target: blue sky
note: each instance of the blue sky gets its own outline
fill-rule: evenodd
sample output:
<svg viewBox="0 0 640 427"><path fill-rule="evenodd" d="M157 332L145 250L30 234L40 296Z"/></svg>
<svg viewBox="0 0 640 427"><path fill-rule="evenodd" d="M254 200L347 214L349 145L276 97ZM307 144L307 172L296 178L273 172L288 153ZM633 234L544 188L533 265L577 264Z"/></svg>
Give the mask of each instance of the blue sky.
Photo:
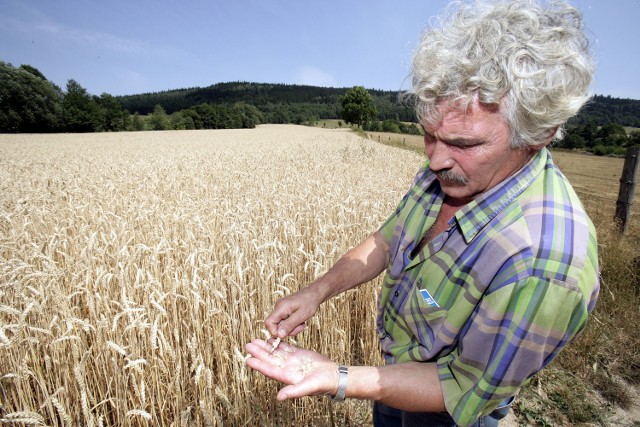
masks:
<svg viewBox="0 0 640 427"><path fill-rule="evenodd" d="M323 1L285 0L184 0L180 1L120 0L99 1L83 0L0 0L0 59L13 65L28 64L37 68L49 79L64 88L68 79L75 79L92 94L122 95L208 85L229 81L241 81L347 87L362 85L368 88L390 90L407 89L411 54L423 28L446 4L445 0L410 0L406 1L374 0L327 0ZM636 81L640 64L640 0L573 0L573 4L583 12L588 30L595 41L594 50L598 63L593 93L640 100L640 84Z"/></svg>

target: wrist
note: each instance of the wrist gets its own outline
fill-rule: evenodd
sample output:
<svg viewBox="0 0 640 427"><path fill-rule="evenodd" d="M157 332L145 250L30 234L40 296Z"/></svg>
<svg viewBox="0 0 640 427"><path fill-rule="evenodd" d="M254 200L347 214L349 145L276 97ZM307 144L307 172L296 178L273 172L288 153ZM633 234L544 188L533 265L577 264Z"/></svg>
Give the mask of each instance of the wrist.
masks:
<svg viewBox="0 0 640 427"><path fill-rule="evenodd" d="M332 284L323 276L314 281L307 285L304 289L307 293L308 297L313 300L312 304L318 307L334 295Z"/></svg>

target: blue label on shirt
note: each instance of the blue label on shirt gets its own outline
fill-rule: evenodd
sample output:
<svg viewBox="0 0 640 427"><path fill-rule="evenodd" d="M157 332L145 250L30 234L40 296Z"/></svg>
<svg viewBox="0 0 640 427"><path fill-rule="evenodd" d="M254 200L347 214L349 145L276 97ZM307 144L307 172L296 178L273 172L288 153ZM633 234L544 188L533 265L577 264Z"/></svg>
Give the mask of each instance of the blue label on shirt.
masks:
<svg viewBox="0 0 640 427"><path fill-rule="evenodd" d="M424 300L428 306L433 307L440 307L434 299L426 289L421 289L420 292Z"/></svg>

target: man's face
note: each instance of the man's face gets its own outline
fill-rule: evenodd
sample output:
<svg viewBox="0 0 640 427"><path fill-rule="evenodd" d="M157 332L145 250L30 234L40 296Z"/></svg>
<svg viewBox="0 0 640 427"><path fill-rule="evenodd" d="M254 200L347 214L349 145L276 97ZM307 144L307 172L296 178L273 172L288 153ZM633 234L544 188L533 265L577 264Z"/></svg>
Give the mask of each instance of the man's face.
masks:
<svg viewBox="0 0 640 427"><path fill-rule="evenodd" d="M442 119L436 126L424 125L425 133L425 153L430 161L430 167L437 175L442 188L450 203L467 203L479 196L519 170L532 156L535 150L525 149L511 149L509 138L509 128L497 109L475 101L465 110L447 103L441 103Z"/></svg>

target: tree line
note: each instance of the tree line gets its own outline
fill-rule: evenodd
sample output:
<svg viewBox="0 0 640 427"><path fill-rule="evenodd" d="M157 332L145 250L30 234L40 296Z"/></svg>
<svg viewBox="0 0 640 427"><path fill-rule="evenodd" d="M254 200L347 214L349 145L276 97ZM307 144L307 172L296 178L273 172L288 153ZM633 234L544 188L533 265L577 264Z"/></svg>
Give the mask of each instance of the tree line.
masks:
<svg viewBox="0 0 640 427"><path fill-rule="evenodd" d="M36 68L28 65L15 67L8 63L0 61L0 133L33 133L130 131L149 130L196 129L253 128L266 120L256 107L240 102L216 105L205 103L190 106L182 110L168 113L162 105L156 103L150 111L141 114L137 111L130 113L117 98L107 93L98 96L92 95L76 81L72 79L68 80L65 91L50 81Z"/></svg>
<svg viewBox="0 0 640 427"><path fill-rule="evenodd" d="M570 124L567 126L566 133L563 139L554 144L555 147L573 150L581 150L591 152L598 155L611 155L620 156L624 155L629 147L640 145L640 130L633 130L629 131L623 126L617 123L609 123L602 126L598 126L592 122L585 124Z"/></svg>
<svg viewBox="0 0 640 427"><path fill-rule="evenodd" d="M564 138L553 142L556 148L589 151L598 155L624 155L628 147L640 145L640 131L636 130L628 132L624 126L612 122L599 126L592 120L585 120L585 115L577 116L566 125ZM362 128L367 131L377 131L418 135L422 133L414 123L409 124L393 120L376 120L377 112L373 98L363 86L357 86L347 91L348 92L341 98L342 116L347 122ZM628 100L620 100L625 106L620 109L612 108L613 111L622 111L626 113L632 111L633 103ZM593 105L598 101L596 96L596 101L589 104L588 109L592 111L603 111ZM615 104L611 97L605 98L607 104Z"/></svg>
<svg viewBox="0 0 640 427"><path fill-rule="evenodd" d="M197 87L115 97L105 92L98 96L90 94L76 81L70 78L64 91L45 77L39 70L29 65L14 66L0 60L0 133L86 132L189 129L252 128L262 123L289 124L311 124L324 119L343 119L366 130L413 134L420 134L410 97L402 97L400 92L369 89L359 86L352 88L330 88L302 85L237 82L220 83L202 88ZM626 128L640 127L640 101L596 95L579 114L568 123L564 140L556 142L555 147L590 151L601 155L622 154L629 145L640 144L640 132Z"/></svg>
<svg viewBox="0 0 640 427"><path fill-rule="evenodd" d="M169 114L201 103L222 104L231 104L240 102L256 106L264 115L265 120L269 123L303 123L317 120L341 118L341 98L347 94L348 88L331 88L291 84L274 84L239 82L229 82L216 84L203 88L190 88L115 97L127 111L149 114L156 105L162 105ZM415 121L414 109L409 103L398 103L398 92L368 89L377 111L377 119L382 120L396 120L408 122Z"/></svg>

